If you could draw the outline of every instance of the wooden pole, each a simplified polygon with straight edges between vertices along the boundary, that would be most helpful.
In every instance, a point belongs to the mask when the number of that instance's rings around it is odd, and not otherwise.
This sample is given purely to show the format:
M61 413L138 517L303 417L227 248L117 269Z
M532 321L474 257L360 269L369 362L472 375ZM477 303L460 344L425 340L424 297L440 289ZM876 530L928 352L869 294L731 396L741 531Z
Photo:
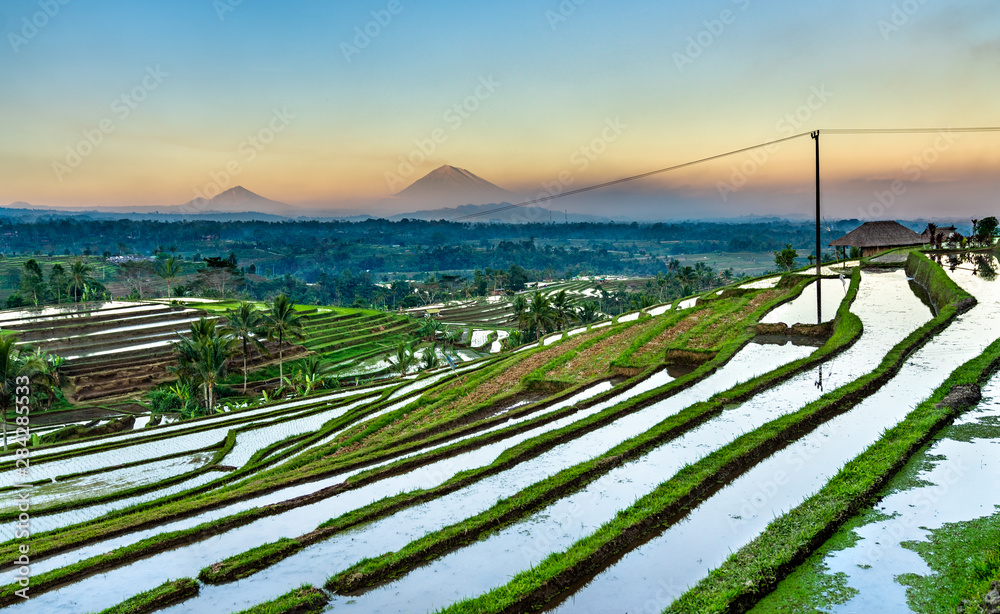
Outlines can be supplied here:
M816 282L817 292L817 324L822 324L821 283L821 213L820 190L820 131L813 131L811 135L815 142L816 200L815 225L816 223L816 272L817 278Z

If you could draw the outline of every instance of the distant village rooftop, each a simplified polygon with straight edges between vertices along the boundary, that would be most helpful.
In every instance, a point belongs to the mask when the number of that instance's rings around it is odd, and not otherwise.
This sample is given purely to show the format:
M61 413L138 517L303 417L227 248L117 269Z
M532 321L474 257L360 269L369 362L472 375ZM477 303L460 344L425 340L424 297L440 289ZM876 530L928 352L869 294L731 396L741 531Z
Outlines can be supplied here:
M866 222L856 229L829 244L834 247L856 247L860 249L862 257L869 257L896 247L911 246L923 246L926 242L922 236L895 221L875 221Z

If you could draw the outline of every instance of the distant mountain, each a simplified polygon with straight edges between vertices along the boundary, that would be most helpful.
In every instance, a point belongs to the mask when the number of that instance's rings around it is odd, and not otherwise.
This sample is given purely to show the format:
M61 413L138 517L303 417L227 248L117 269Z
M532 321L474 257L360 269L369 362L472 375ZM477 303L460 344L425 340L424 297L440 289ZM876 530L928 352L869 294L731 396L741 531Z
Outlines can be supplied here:
M518 195L508 191L484 179L465 169L444 165L432 171L395 195L395 199L415 206L451 207L470 204L477 205L506 202L517 202L521 199Z
M282 216L286 216L292 207L284 203L268 199L252 192L242 186L237 186L219 194L211 199L207 199L199 197L181 205L174 207L159 208L159 212L182 213L263 213Z
M27 222L53 217L104 220L130 219L168 221L197 220L228 221L283 221L291 218L280 213L288 209L288 205L259 196L240 186L222 193L210 200L197 198L182 205L170 206L112 207L100 207L86 210L69 208L38 207L24 202L16 202L6 207L0 207L0 217L15 218ZM264 212L268 208L276 213Z

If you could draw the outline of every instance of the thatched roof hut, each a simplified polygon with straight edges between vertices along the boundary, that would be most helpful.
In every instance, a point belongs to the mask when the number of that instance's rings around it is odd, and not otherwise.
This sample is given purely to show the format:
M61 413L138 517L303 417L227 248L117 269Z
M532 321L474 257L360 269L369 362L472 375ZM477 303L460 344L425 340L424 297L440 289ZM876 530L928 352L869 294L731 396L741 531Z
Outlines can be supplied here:
M877 221L873 222L867 222L839 239L833 241L828 245L836 247L855 247L860 248L863 257L869 257L896 247L911 246L921 246L926 243L920 235L895 221Z

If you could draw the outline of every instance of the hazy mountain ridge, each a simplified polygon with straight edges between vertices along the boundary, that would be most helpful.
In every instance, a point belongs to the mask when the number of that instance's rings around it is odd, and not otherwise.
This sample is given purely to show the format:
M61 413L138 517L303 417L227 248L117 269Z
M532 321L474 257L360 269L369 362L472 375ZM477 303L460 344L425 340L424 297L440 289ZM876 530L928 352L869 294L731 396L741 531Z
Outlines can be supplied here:
M413 206L452 207L470 204L477 205L504 202L520 202L521 197L486 180L465 169L444 165L428 173L394 196L394 200Z

